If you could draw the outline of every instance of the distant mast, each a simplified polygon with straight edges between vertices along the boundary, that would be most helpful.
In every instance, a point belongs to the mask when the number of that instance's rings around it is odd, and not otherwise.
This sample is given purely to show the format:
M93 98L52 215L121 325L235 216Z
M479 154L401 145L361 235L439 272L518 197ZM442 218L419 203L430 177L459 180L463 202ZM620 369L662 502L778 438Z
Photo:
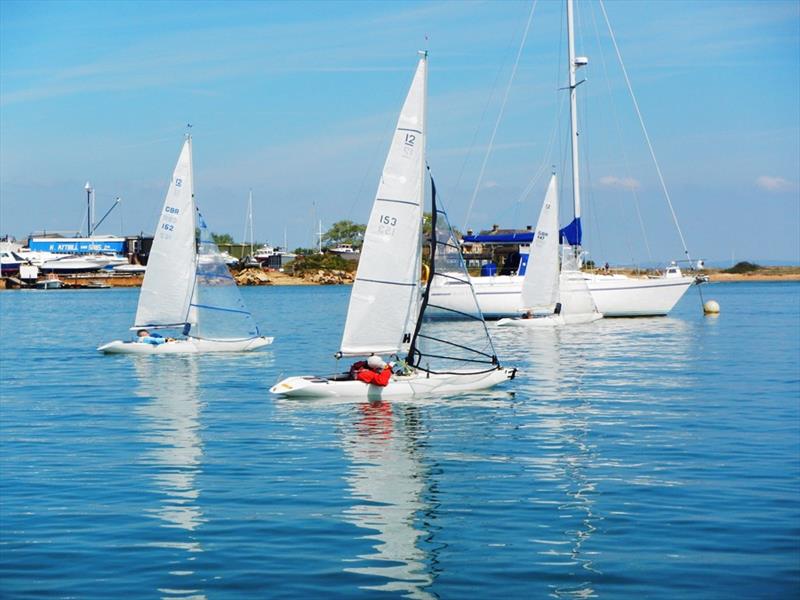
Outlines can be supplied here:
M248 209L249 232L250 244L250 256L252 257L254 254L254 236L253 219L252 196L252 189L249 190Z
M569 72L570 106L571 148L574 220L577 229L580 233L581 204L580 199L579 161L579 154L576 93L577 87L581 82L576 82L576 70L588 63L587 57L576 57L574 45L574 25L573 0L566 0L567 10L567 25ZM580 257L580 236L578 233L575 252L576 257Z
M85 189L87 193L87 237L91 237L92 233L92 188L88 180L85 185Z

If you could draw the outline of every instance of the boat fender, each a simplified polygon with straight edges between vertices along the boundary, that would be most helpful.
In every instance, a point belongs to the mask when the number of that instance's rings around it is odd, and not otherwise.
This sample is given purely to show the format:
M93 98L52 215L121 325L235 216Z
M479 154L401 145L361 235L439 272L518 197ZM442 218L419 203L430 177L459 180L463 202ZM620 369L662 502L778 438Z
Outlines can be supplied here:
M556 315L560 315L562 309L562 305L559 301L555 306L554 313Z
M509 378L509 382L510 381L514 380L515 377L517 372L517 368L513 368L511 374Z

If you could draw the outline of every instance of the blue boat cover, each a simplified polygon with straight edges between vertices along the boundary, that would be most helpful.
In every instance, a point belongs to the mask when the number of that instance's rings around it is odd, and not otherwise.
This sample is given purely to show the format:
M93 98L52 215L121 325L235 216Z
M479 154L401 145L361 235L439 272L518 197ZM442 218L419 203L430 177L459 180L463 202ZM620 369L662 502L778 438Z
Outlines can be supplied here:
M569 244L573 246L578 246L581 244L582 234L582 230L580 218L575 218L572 222L560 230L560 240L563 244L564 239Z
M500 244L507 243L520 243L525 244L530 243L533 239L534 231L522 231L524 232L488 234L466 235L462 237L464 242L481 243L496 243Z

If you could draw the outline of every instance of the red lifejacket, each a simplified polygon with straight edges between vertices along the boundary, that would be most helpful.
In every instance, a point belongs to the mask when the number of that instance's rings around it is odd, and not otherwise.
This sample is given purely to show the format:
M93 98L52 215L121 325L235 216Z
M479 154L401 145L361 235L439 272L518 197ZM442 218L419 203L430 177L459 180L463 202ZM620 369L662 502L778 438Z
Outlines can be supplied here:
M366 383L384 387L388 384L391 378L392 372L391 368L387 365L380 373L367 369L360 369L357 373L355 378Z

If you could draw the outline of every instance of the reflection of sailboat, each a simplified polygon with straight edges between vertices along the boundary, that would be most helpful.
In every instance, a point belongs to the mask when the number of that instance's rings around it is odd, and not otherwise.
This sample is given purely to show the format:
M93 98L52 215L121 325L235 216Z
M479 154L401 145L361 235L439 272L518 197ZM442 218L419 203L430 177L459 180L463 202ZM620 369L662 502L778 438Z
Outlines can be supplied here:
M186 359L178 368L174 365L144 357L135 359L134 366L138 381L136 394L144 401L135 409L143 424L143 439L149 446L141 459L153 474L154 489L159 496L158 506L145 511L159 520L162 527L170 531L152 542L153 546L186 551L184 568L170 570L170 575L181 579L167 587L177 596L183 597L190 592L199 597L193 580L190 584L186 578L195 574L191 568L192 554L203 551L195 533L205 521L198 502L200 493L197 487L196 479L202 468L203 447L200 433L200 406L197 382L198 366L194 359ZM163 384L168 378L169 386Z
M133 330L161 329L182 331L186 338L159 344L115 341L100 346L98 350L105 353L140 354L169 354L215 352L240 352L253 350L271 343L273 338L262 337L251 314L245 306L234 280L196 207L194 193L191 137L187 136L176 164L158 224L141 290Z
M587 323L603 318L597 311L583 276L574 260L571 252L565 252L559 269L558 218L558 194L556 186L556 176L552 175L538 220L526 272L523 279L521 298L523 310L527 311L522 318L501 319L497 325L525 326L530 327Z
M354 428L346 432L343 446L351 462L347 478L354 504L345 513L347 519L358 527L376 532L364 537L375 541L372 553L358 556L370 566L354 566L346 568L347 572L381 578L385 582L365 588L381 591L403 592L406 597L426 599L435 597L424 590L433 583L425 552L417 543L428 533L417 528L418 515L428 510L424 501L425 477L416 446L416 438L419 434L418 407L397 405L381 402L360 404L361 418Z

